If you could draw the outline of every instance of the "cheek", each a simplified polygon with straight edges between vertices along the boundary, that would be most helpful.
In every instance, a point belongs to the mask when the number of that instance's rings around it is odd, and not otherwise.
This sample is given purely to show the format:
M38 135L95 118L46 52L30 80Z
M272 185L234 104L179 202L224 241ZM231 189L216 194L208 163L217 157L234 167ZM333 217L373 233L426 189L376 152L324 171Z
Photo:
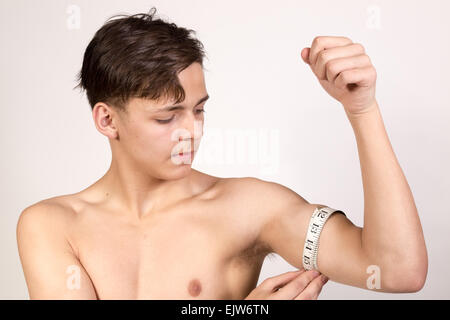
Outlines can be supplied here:
M143 154L144 157L150 157L154 159L163 159L168 157L166 156L170 153L171 147L173 143L170 139L170 131L166 128L160 128L156 127L154 128L148 128L139 131L136 136L137 146L140 150L139 154Z

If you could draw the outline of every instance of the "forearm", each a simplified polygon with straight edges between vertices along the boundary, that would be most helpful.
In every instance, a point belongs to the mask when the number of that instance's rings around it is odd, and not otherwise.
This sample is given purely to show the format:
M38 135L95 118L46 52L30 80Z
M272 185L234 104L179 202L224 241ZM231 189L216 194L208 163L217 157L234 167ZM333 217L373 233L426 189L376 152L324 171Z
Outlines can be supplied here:
M396 270L396 276L416 274L419 278L426 276L428 262L426 248L422 228L413 196L407 181L397 160L386 132L378 104L376 102L372 111L356 116L347 114L355 134L360 162L364 192L364 223L362 233L362 246L368 257L375 261L379 261L382 267L392 270Z

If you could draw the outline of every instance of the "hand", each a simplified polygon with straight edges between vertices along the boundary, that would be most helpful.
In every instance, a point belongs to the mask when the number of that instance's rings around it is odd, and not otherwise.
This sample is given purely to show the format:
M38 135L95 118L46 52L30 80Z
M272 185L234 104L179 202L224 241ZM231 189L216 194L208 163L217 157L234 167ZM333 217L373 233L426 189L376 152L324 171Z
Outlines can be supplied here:
M371 62L370 58L366 55L364 47L360 44L354 43L347 37L323 36L314 37L311 48L307 47L301 51L301 56L304 62L308 64L327 93L340 102L343 106L347 114L360 114L370 110L376 106L375 100L376 82L377 73Z
M292 272L287 272L283 274L265 279L261 284L251 291L249 295L243 300L316 300L323 286L328 280L328 278L318 272L318 276L314 275L312 270L306 271L303 268L298 271Z

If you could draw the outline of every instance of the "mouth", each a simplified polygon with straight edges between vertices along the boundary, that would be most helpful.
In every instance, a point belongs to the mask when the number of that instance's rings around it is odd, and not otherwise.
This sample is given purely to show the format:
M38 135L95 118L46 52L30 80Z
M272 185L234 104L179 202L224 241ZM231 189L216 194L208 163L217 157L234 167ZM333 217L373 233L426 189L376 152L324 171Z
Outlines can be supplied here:
M193 157L195 152L193 151L189 152L181 152L174 154L172 154L172 157Z

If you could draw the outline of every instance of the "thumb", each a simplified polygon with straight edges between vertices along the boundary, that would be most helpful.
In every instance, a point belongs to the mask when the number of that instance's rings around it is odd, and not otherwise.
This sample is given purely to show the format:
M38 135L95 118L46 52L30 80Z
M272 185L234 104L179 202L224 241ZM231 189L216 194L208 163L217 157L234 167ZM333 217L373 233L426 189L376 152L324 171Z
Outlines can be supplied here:
M308 46L307 48L303 48L301 52L301 56L304 62L308 64L309 66L309 57L310 49Z

